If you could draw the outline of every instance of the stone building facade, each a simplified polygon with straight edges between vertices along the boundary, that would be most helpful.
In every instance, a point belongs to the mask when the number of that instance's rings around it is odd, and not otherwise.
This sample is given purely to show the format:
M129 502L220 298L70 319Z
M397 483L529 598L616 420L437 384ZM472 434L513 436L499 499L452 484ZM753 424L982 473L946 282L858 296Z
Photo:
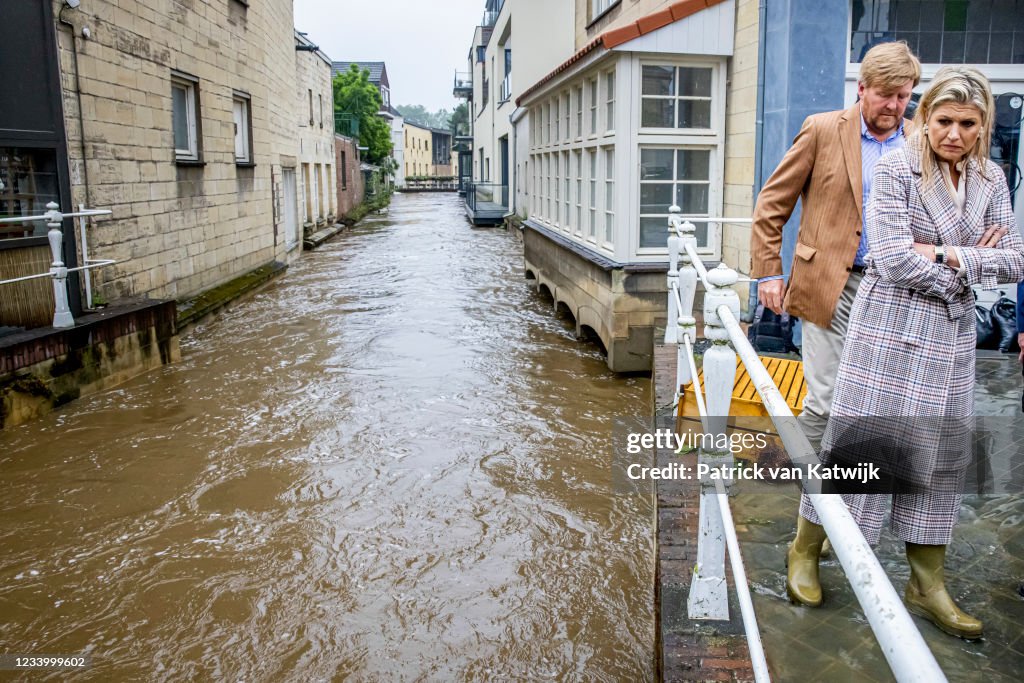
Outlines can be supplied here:
M111 218L97 221L89 237L92 255L118 260L117 264L95 272L94 288L110 300L131 295L183 300L272 262L291 260L302 252L285 206L295 207L294 189L298 147L294 98L280 96L295 91L296 63L291 0L267 0L263 2L145 0L129 3L93 0L71 10L60 0L51 0L55 14L73 204L113 210Z
M405 119L404 126L404 139L403 143L404 151L404 177L431 175L433 163L432 146L432 137L430 128Z
M305 236L335 221L336 216L334 119L331 60L300 32L295 31L295 86L297 97L295 120L299 141L299 199Z

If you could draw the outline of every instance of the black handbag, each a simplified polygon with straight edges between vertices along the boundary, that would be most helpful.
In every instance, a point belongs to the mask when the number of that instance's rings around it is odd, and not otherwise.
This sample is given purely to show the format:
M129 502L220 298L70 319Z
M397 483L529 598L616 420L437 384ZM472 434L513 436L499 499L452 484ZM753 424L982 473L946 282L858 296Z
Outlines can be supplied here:
M780 315L759 304L756 310L754 320L748 329L748 338L756 351L764 353L787 353L796 349L792 341L792 320L789 314L784 312Z
M1018 331L1016 327L1016 303L1004 296L994 303L990 310L990 317L997 341L997 346L1000 351L1005 353L1019 351L1019 347L1017 339Z
M976 348L984 350L996 350L1000 344L990 316L990 311L982 306L975 304L976 331L977 335Z

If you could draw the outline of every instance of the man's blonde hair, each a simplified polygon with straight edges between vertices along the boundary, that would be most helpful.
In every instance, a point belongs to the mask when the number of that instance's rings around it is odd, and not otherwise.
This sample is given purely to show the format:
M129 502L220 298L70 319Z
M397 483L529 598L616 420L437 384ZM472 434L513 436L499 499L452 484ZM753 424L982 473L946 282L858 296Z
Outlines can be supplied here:
M866 54L861 64L859 79L865 86L887 91L898 89L908 81L912 81L914 88L919 84L921 76L921 64L904 40L879 44L871 48Z
M923 178L927 181L938 171L937 157L927 138L927 123L936 109L945 104L953 104L976 107L981 115L979 123L981 130L973 149L967 152L966 157L977 159L982 175L985 175L995 114L995 104L989 81L981 72L974 68L965 66L949 66L939 69L920 101L914 117L915 128L920 132L914 134L919 137L918 147L921 157Z

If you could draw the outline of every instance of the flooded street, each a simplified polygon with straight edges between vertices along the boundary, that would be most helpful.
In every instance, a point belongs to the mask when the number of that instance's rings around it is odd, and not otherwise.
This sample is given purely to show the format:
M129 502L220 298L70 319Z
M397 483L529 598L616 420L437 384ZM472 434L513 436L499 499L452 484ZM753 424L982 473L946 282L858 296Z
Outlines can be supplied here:
M92 655L89 679L380 680L528 678L532 679L649 680L653 677L653 501L612 494L610 466L612 419L649 414L649 380L613 376L596 346L577 342L571 328L522 279L522 248L510 233L470 229L455 195L396 195L389 215L372 218L294 263L282 279L182 339L182 362L77 402L34 422L0 433L0 614L0 652ZM66 673L34 674L59 681Z

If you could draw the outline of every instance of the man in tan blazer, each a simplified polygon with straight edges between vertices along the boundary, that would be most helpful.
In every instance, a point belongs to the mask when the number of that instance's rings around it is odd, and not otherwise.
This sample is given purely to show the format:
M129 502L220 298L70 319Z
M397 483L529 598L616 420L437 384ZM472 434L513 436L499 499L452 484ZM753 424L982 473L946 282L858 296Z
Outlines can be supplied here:
M803 349L804 373L808 390L798 422L817 451L826 426L833 389L852 303L864 269L867 241L862 222L875 162L886 152L901 147L911 124L902 118L921 73L920 64L904 42L878 44L866 54L861 66L858 88L859 101L848 109L809 116L788 151L759 194L753 216L752 241L752 277L757 278L759 301L778 314L784 309L803 320ZM781 251L783 227L801 197L802 215L788 289L783 286Z

